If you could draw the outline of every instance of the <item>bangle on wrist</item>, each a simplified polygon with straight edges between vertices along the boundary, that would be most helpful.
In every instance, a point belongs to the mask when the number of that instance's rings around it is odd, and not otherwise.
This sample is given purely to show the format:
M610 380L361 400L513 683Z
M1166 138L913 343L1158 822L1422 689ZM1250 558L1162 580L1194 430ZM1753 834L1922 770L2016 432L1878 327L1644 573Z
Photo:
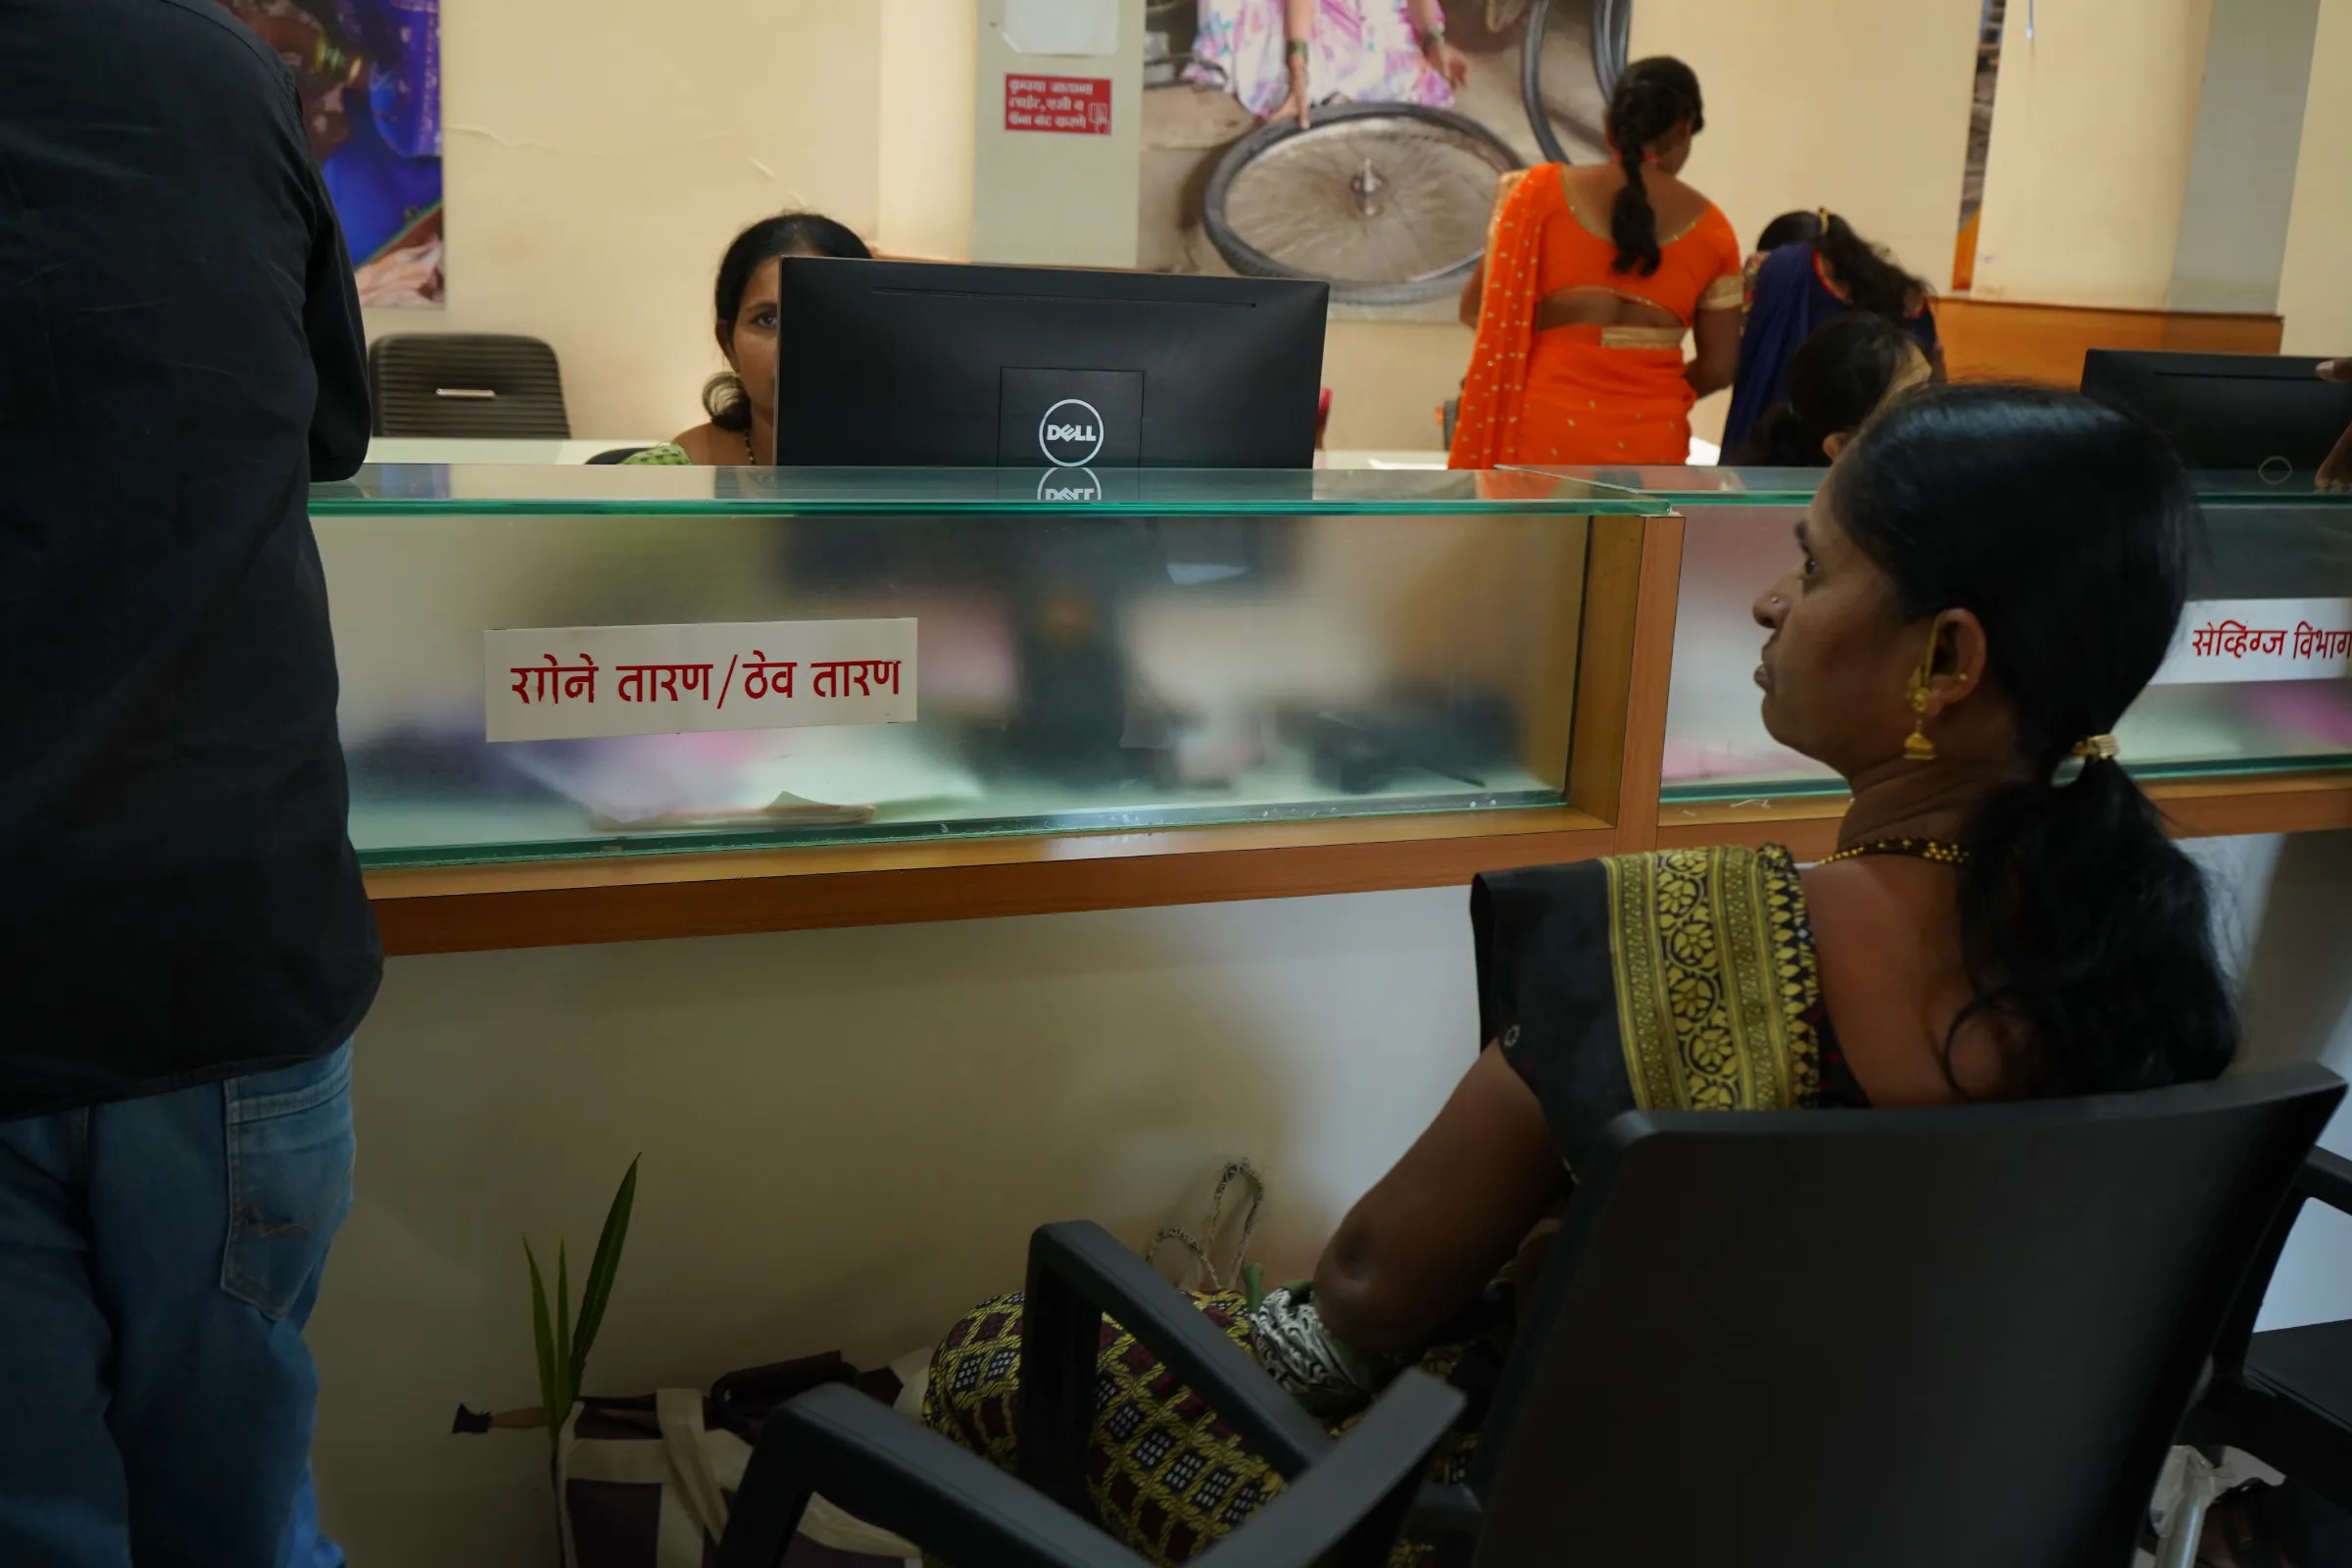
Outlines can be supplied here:
M1304 39L1289 39L1286 45L1286 60L1295 64L1303 64L1309 59L1309 45Z
M1446 27L1441 23L1424 29L1417 30L1416 36L1419 48L1425 54L1444 44L1446 37Z

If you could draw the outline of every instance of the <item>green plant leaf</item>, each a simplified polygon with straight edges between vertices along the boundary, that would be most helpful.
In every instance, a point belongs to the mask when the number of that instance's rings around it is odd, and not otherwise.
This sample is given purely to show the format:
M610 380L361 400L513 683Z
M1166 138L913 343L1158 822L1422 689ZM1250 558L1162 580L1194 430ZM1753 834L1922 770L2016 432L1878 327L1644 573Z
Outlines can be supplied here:
M560 1427L568 1407L560 1412L555 1405L558 1389L554 1341L543 1279L526 1236L523 1242L530 1274L535 1347L542 1404L547 1413L552 1448L560 1445Z
M574 1389L583 1386L589 1354L602 1324L621 1260L632 1210L640 1156L630 1164L612 1201L582 1291L578 1325L570 1345L570 1367Z
M555 1367L559 1383L558 1394L563 1412L567 1416L576 1396L577 1380L573 1370L571 1306L565 1243L559 1238L559 1276L555 1317Z

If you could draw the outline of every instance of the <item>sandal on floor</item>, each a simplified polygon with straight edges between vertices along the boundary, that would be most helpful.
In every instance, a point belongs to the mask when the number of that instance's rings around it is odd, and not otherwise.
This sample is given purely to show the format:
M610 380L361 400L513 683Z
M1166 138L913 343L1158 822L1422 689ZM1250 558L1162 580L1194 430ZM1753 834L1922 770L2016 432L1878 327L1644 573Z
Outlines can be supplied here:
M2244 1482L2216 1496L2208 1507L2197 1558L2198 1568L2299 1568L2279 1551L2276 1516L2282 1494L2274 1484L2258 1479ZM2221 1547L2225 1555L2215 1555L2215 1546Z

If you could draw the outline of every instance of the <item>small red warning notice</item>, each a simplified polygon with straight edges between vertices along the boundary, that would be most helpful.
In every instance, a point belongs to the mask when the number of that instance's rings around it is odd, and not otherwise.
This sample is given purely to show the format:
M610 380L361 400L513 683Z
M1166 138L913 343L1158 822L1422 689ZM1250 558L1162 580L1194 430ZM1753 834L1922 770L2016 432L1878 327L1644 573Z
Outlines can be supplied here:
M1111 83L1110 79L1007 74L1005 78L1004 121L1005 129L1081 134L1109 134L1111 129Z

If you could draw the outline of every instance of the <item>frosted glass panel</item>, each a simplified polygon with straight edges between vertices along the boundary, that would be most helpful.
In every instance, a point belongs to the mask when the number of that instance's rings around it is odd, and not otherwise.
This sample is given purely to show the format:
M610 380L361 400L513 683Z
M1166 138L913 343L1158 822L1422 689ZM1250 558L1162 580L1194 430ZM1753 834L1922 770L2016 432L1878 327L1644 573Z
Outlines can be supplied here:
M352 835L369 864L454 862L534 857L1556 805L1561 799L1589 521L1568 511L1410 507L1365 514L1152 514L1150 511L807 514L781 507L739 514L710 502L685 513L477 509L460 493L388 514L366 506L316 509L343 678L341 722L353 788ZM504 628L904 617L919 621L919 720L905 725L492 744L483 740L483 631Z

